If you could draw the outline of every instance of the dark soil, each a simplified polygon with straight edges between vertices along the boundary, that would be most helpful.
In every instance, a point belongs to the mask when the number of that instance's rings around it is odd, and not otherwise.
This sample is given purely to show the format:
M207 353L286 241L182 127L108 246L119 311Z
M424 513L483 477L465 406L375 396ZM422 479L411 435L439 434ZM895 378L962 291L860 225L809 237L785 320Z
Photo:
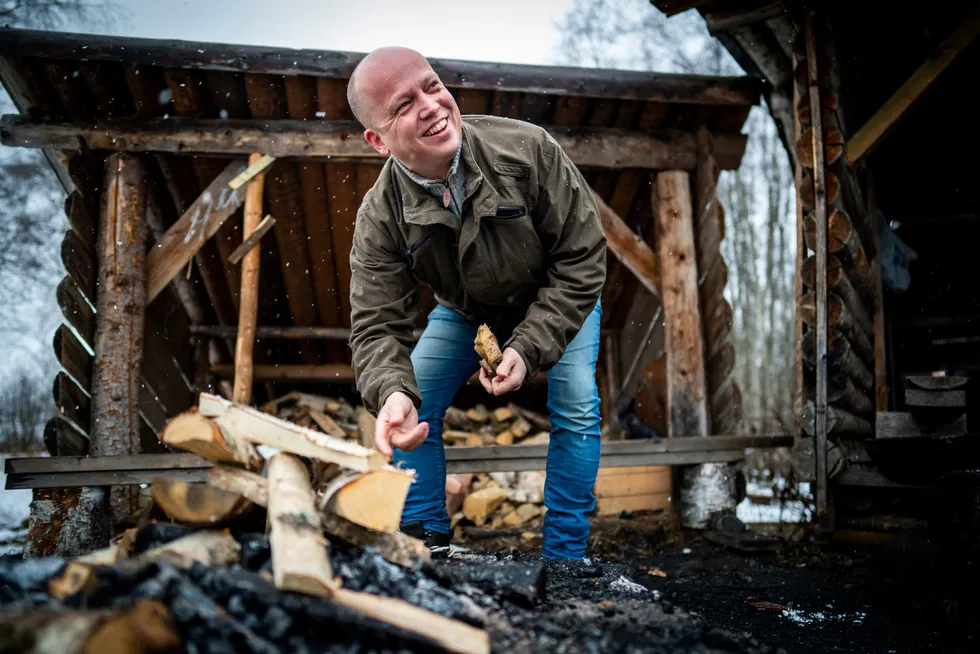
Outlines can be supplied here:
M745 554L711 543L698 534L672 530L661 517L594 519L590 548L593 563L605 569L617 563L629 563L620 569L628 578L659 594L660 601L644 600L648 616L664 605L682 609L706 630L745 635L771 651L800 652L947 652L980 652L980 582L968 576L956 559L939 551L923 533L896 534L880 544L864 545L838 539L822 541L811 536L781 543L773 552ZM462 540L466 547L538 550L541 541L531 526L523 538ZM549 587L557 595L588 595L588 580L568 581L553 578Z

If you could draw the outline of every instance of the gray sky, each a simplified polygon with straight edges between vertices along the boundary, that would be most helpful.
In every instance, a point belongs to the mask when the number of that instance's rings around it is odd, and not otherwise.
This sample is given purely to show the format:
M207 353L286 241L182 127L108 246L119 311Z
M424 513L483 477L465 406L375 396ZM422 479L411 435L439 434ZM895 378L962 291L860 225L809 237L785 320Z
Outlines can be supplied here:
M110 28L113 33L143 37L365 52L379 46L400 45L411 47L430 57L540 64L555 63L557 38L554 23L572 6L572 0L433 0L427 2L406 2L398 0L117 0L125 9L126 16Z

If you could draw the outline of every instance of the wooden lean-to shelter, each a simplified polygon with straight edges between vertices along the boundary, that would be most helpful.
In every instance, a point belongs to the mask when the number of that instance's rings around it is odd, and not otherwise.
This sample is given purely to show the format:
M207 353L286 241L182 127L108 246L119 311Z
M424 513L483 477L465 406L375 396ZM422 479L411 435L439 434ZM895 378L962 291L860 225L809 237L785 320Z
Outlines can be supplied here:
M974 253L980 230L980 199L976 192L978 133L974 128L973 90L980 71L980 6L973 0L918 4L906 12L887 2L706 0L651 0L669 16L695 9L746 72L766 79L766 101L797 172L798 230L797 406L800 438L793 460L799 474L814 481L818 518L826 529L960 525L954 531L972 533L972 548L978 544L976 500L980 495L980 443L976 438L980 329Z
M52 382L59 414L46 425L45 442L54 458L89 455L77 468L48 465L49 474L22 479L48 513L33 526L34 552L55 551L61 525L95 483L135 484L156 473L192 479L200 471L145 458L123 470L105 458L165 452L156 436L170 418L190 408L204 389L252 405L296 389L351 395L355 391L346 343L349 333L349 252L356 209L384 162L365 142L345 102L346 82L361 54L111 37L7 29L0 32L0 77L21 113L3 117L2 142L7 146L42 148L68 194L65 209L69 224L60 246L67 274L57 291L65 322L54 336L54 349L63 369ZM735 352L727 340L732 310L723 297L727 269L718 249L726 223L714 190L720 170L738 167L747 139L740 129L763 88L758 79L654 74L635 72L436 60L431 62L466 114L488 113L527 120L547 127L585 174L599 202L610 248L599 371L604 419L613 425L619 397L636 397L639 416L669 437L739 434L741 397L731 375ZM728 463L740 457L748 441L734 441L696 454L658 454L647 463ZM543 406L542 384L522 388L521 402ZM422 287L418 305L420 330L434 299ZM133 495L113 494L124 508Z

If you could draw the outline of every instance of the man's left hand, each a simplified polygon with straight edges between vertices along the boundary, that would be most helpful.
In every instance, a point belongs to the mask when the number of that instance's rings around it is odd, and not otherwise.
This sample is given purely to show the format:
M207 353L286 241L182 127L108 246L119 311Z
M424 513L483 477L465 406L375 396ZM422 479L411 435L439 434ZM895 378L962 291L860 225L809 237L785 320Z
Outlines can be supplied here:
M507 348L503 351L501 361L496 367L496 373L492 379L488 377L485 370L481 367L479 375L480 381L487 392L496 396L518 389L522 386L527 371L525 363L519 354L513 348Z

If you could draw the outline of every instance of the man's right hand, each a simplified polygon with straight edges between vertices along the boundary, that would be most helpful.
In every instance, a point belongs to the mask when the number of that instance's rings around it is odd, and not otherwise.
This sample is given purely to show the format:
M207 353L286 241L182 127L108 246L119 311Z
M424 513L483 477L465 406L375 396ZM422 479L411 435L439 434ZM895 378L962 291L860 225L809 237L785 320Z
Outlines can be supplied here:
M402 392L396 391L387 398L383 407L379 412L375 429L375 443L378 450L386 456L392 457L394 447L407 452L415 449L424 442L428 435L428 423L419 423L417 411L410 397Z

